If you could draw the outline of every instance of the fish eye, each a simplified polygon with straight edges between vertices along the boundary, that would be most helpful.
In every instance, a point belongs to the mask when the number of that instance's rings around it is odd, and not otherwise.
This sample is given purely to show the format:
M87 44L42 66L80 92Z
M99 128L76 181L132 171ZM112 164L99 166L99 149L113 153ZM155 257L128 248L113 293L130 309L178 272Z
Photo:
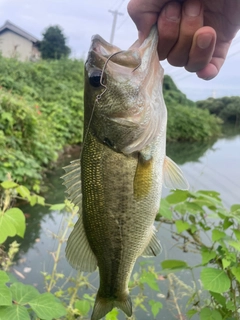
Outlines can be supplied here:
M94 71L90 74L89 79L90 84L94 87L99 87L103 84L101 84L101 80L102 72L100 70L96 70Z

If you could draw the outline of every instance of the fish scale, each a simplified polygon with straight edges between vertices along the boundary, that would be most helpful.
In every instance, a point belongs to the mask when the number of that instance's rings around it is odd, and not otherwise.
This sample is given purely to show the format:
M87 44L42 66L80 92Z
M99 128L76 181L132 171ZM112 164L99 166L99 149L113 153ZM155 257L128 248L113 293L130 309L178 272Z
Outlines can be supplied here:
M188 185L177 165L165 155L166 141L166 134L167 112L162 93L162 83L163 71L159 63L157 53L157 30L155 26L151 31L149 36L141 46L135 45L127 51L121 51L116 47L109 44L99 36L93 37L91 46L85 66L84 117L84 141L80 157L81 169L76 160L65 168L66 173L63 177L70 198L75 205L80 205L79 218L67 242L66 257L73 267L82 271L92 272L98 267L100 279L100 285L96 297L91 320L99 320L115 307L120 308L128 316L132 316L132 306L128 288L128 284L135 262L139 256L155 256L161 252L161 246L155 235L154 220L160 206L161 192L163 184L171 188L187 189Z

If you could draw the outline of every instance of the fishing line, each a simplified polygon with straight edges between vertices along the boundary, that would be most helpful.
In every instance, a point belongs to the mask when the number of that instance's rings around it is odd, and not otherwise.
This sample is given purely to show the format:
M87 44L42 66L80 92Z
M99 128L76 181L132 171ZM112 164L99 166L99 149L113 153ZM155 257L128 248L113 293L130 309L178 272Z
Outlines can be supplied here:
M110 55L105 62L103 68L101 72L100 83L103 88L104 88L103 92L100 93L102 94L97 95L92 110L90 117L89 122L87 126L82 145L82 148L80 154L80 159L82 154L82 153L86 140L88 132L89 132L90 126L92 122L93 116L96 106L97 103L99 103L99 101L104 93L107 91L107 87L103 82L103 75L107 65L111 58L116 55L125 51L122 50L117 52L116 52Z
M104 93L107 91L107 86L103 84L103 75L107 65L111 58L116 55L125 51L122 50L117 52L116 52L112 54L109 56L104 64L101 74L100 83L105 89L104 90L100 95L97 95L96 100L95 102L99 102L99 101Z
M103 82L103 75L108 63L112 57L118 54L123 52L124 51L119 51L110 55L105 62L101 73L100 82L101 86L104 88L103 92L100 93L102 94L97 95L94 103L90 117L90 119L85 132L81 150L80 155L80 160L83 150L84 146L86 142L87 136L92 122L93 116L96 106L104 93L107 91L107 87ZM64 217L62 216L58 230L56 234L55 233L51 233L54 238L54 242L52 246L52 250L49 252L52 253L52 257L54 260L54 256L53 256L56 251L57 240L59 235L61 231L59 230L63 229L64 223ZM50 270L50 264L52 259L49 258L46 264L47 264L46 267L47 270Z

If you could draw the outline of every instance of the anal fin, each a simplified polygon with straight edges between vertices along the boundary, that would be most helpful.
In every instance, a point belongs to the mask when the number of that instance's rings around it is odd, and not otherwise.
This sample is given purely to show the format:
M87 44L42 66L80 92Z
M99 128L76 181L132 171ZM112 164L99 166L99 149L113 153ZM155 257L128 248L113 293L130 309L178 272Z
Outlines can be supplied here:
M156 256L162 252L162 247L159 240L157 238L155 233L155 229L153 226L153 232L150 240L148 244L142 254L142 256L147 257L152 256Z
M172 189L188 190L189 189L189 185L186 179L185 179L181 170L174 161L173 161L168 157L166 156L164 161L163 172L163 183L165 187Z
M81 214L71 233L67 242L66 251L66 257L69 262L73 268L80 270L80 271L91 272L95 271L97 267L97 260L95 256L90 247L89 243L87 239L82 220L82 216Z

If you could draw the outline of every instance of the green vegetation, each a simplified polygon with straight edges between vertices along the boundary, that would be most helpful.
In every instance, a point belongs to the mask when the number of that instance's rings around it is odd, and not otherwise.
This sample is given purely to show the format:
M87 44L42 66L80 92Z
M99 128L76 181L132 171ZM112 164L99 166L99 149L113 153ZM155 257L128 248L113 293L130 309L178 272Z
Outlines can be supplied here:
M206 100L197 102L197 107L201 109L205 109L209 110L210 113L215 115L222 119L225 123L234 123L238 125L239 125L240 117L240 97L238 96L234 96L230 97L225 97L217 99L210 98Z
M195 254L200 258L197 265L187 264L184 260L164 259L158 267L154 267L150 261L140 263L139 270L132 275L129 285L133 302L134 315L130 320L135 320L139 311L150 314L152 319L159 319L165 307L171 310L173 317L180 320L189 319L196 315L202 320L210 319L214 320L239 319L240 293L240 233L239 229L240 219L240 205L235 204L228 210L224 207L218 193L213 191L201 191L196 192L175 191L162 200L161 207L157 219L160 223L160 228L168 228L176 242L178 248L186 258L190 254ZM0 250L0 319L34 320L45 319L89 319L97 289L90 283L89 276L79 272L76 277L65 275L59 271L59 262L61 258L61 249L78 210L67 201L66 202L50 206L50 210L63 210L69 212L67 218L60 234L53 237L59 241L56 252L51 254L55 261L51 273L43 272L43 280L45 284L45 291L40 293L34 286L24 284L14 278L11 274L11 268L14 264L13 259L19 249L19 244L13 241L8 251ZM9 180L0 184L3 191L3 200L0 206L0 246L8 238L17 235L24 238L26 224L23 212L18 208L11 208L14 199L19 198L29 202L33 207L37 204L48 206L42 197L32 193L25 187ZM106 320L117 320L120 311L115 309L106 316ZM178 273L191 277L192 285L187 285L179 278ZM159 294L163 286L167 286L167 295Z
M204 141L209 140L220 135L221 131L221 120L215 117L210 115L208 110L202 110L196 107L196 104L192 101L186 98L186 97L176 86L172 80L169 76L165 76L164 81L163 88L164 96L168 111L168 118L167 137L168 141Z
M17 95L13 95L9 92L1 90L0 93L0 147L1 151L0 158L1 163L0 168L0 181L4 181L8 173L13 173L15 180L27 183L27 185L30 181L36 191L39 189L39 182L41 179L41 174L42 166L48 166L53 161L57 159L57 147L53 148L56 140L45 117L42 117L37 105L28 102L22 97Z
M39 42L38 43L38 47L41 53L42 60L43 59L60 59L66 57L70 54L71 50L70 49L66 44L66 38L63 33L62 29L58 26L57 25L55 26L51 26L47 28L43 34L43 40Z
M62 150L64 146L74 144L80 143L82 139L83 117L83 62L76 60L64 60L42 61L35 63L27 62L23 63L13 59L0 58L0 147L2 151L0 155L0 182L6 178L7 171L11 173L13 179L28 186L34 186L38 191L43 169L51 167L52 163L57 160L57 153Z
M43 60L35 63L29 62L20 62L16 60L0 57L0 146L3 151L0 155L0 181L4 180L8 171L14 180L30 187L34 186L34 190L39 191L43 170L51 167L57 158L57 154L67 145L80 144L82 140L83 118L83 71L83 62L79 60L62 59L58 60ZM220 134L219 120L206 110L200 110L177 89L170 77L166 76L164 80L164 93L169 115L167 137L169 141L197 141L208 140Z
M187 98L185 94L182 93L177 87L170 76L166 75L164 77L163 85L163 89L164 99L167 106L172 106L176 105L189 106L194 107L195 105L195 103Z

